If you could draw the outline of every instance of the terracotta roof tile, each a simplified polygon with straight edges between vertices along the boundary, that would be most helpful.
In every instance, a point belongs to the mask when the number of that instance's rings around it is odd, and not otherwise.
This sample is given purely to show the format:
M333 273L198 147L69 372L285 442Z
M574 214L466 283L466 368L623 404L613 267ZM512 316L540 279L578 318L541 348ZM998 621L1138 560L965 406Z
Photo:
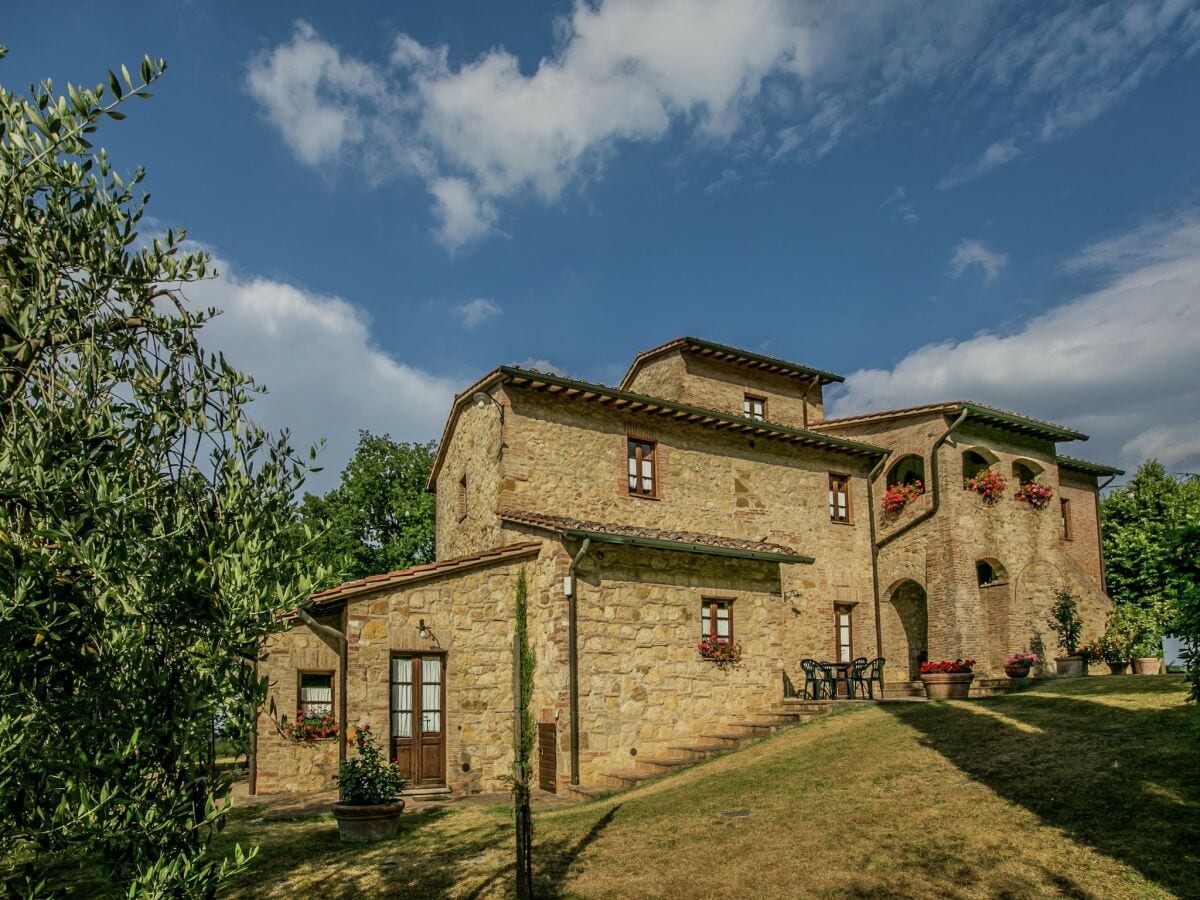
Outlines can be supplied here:
M1018 423L1024 423L1053 432L1061 433L1060 439L1081 439L1086 440L1086 436L1066 427L1050 421L1029 416L974 401L960 400L927 404L822 420L810 424L810 430L820 432L824 429L933 412L952 413L966 407L984 416L991 414L1004 419L1014 420Z
M556 532L571 531L585 531L611 535L687 544L694 544L749 552L775 554L785 556L798 556L798 552L787 546L770 542L731 538L698 532L669 530L589 521L517 510L502 510L497 514L505 521L537 527Z
M326 601L346 595L435 576L486 563L530 553L541 546L541 541L526 541L436 562L366 577L317 592L310 595L313 600Z

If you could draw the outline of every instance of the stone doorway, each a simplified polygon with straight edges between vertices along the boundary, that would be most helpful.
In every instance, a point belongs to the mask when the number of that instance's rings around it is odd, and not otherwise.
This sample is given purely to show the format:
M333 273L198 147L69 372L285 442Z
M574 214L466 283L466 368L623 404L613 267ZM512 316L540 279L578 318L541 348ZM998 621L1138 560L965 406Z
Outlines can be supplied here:
M926 590L914 580L905 580L896 585L891 592L888 605L889 634L884 636L890 668L904 678L911 680L918 678L920 665L928 659L928 610Z

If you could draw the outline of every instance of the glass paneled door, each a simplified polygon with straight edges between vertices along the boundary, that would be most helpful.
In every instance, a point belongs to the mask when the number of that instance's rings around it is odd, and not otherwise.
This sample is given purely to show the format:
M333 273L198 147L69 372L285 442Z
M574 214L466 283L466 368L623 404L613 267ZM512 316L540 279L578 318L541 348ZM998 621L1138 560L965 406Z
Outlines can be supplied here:
M393 655L391 663L391 716L392 758L400 768L402 776L413 787L443 786L445 782L444 663L444 656L439 654Z

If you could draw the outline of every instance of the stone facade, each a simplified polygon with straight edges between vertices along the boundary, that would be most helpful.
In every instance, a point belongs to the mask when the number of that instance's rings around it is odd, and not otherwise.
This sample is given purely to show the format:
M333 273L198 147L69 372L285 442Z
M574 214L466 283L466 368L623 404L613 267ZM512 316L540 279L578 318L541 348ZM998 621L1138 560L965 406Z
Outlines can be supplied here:
M931 458L930 452L951 421L943 410L824 422L820 375L771 360L714 357L682 347L641 356L619 390L516 369L497 369L455 400L429 485L437 494L437 564L321 593L314 608L348 636L346 694L350 719L390 738L390 660L398 653L440 653L444 662L444 784L453 791L501 790L513 762L512 636L517 572L524 568L529 584L530 634L536 657L534 709L561 785L632 765L633 757L662 755L670 744L781 701L786 679L799 686L801 658L837 658L836 607L850 607L853 656L887 656L886 679L907 681L923 658L975 657L985 675L998 672L1006 654L1027 648L1054 656L1044 621L1054 588L1068 586L1081 596L1087 639L1102 630L1109 602L1103 592L1093 476L1058 468L1055 444L1035 426L1003 429L968 418ZM280 734L268 709L259 720L258 777L262 792L327 788L336 766L336 741L298 744ZM300 624L272 641L265 664L276 710L293 714L300 671L338 671L337 652ZM701 604L726 601L743 664L726 672L700 657ZM977 448L1011 482L1007 495L993 507L963 489L963 450ZM579 553L574 582L578 652L579 772L572 772L569 598L563 583ZM899 515L884 516L880 499L905 456L929 489ZM630 438L654 443L654 496L631 496L627 482ZM1016 463L1029 467L1056 493L1050 507L1040 512L1012 499ZM831 521L830 475L846 478L850 521ZM768 423L740 417L744 394L766 398ZM1001 575L981 586L975 563L987 559ZM1063 536L1059 498L1070 500L1070 539Z

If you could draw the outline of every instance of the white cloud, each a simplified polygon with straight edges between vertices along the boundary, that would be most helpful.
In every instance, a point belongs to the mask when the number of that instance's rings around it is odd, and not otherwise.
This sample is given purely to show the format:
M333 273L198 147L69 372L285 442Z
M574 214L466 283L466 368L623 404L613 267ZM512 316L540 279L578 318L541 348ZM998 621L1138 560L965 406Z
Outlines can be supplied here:
M974 180L1019 157L1022 153L1012 139L996 142L990 145L976 161L954 167L937 185L940 191Z
M949 399L972 399L1072 425L1093 436L1088 445L1067 445L1063 450L1133 468L1147 456L1158 455L1169 467L1200 472L1200 355L1196 351L1196 337L1200 332L1200 210L1162 222L1152 222L1112 242L1131 249L1145 233L1164 234L1170 254L1143 239L1140 258L1130 249L1101 287L1034 318L1013 334L982 334L968 340L927 345L912 351L891 369L860 370L848 377L841 395L833 399L831 417Z
M243 275L223 260L214 260L221 277L187 286L186 297L196 307L215 307L224 311L202 331L202 342L208 352L223 351L231 364L250 373L270 391L256 398L249 408L252 419L271 430L290 429L296 449L303 450L325 437L327 445L317 461L325 470L310 477L305 489L320 493L336 486L340 472L356 447L359 428L390 435L397 440L426 441L438 437L455 390L462 388L462 380L437 375L403 363L371 342L367 314L342 298L321 295L285 282Z
M472 329L488 320L499 316L502 312L502 308L498 302L488 298L477 298L455 307L453 311L467 329Z
M889 211L892 217L910 226L916 225L919 221L919 217L915 212L913 205L904 186L899 186L878 206L882 210Z
M964 239L957 246L949 266L950 274L956 278L960 277L967 268L977 264L984 272L988 283L995 278L1007 263L1008 255L994 251L978 240Z
M564 368L545 358L526 358L516 362L513 365L519 368L570 377Z
M556 22L556 51L524 65L509 51L496 47L461 65L450 66L448 47L424 45L406 33L396 37L388 60L368 63L348 57L301 21L289 40L251 60L246 86L298 158L313 167L352 158L372 181L401 175L423 179L434 198L437 239L453 250L495 231L501 202L529 194L551 203L567 188L595 176L623 142L659 141L676 125L703 146L725 151L750 145L763 161L820 157L854 134L884 122L886 106L913 89L937 87L949 106L969 104L1016 111L1023 126L1001 119L998 125L1023 135L1022 143L1055 139L1106 111L1144 79L1187 51L1195 36L1180 0L1149 0L1134 7L1118 2L1059 10L1039 8L1002 22L1005 5L975 3L870 2L841 4L779 0L601 0L577 3ZM976 161L949 173L947 186L985 173L1017 157L1018 141L1012 136L993 141Z

